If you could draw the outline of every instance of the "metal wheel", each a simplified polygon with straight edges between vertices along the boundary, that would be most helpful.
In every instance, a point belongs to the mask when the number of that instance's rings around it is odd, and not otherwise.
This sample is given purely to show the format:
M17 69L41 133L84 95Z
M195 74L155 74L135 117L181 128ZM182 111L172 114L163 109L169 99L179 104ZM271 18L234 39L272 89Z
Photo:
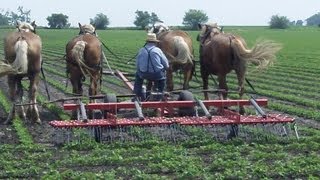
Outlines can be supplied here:
M115 94L108 94L104 97L103 102L106 103L112 103L117 102L117 98ZM107 114L110 113L115 113L115 111L111 110L105 110L104 113L104 117L107 118Z

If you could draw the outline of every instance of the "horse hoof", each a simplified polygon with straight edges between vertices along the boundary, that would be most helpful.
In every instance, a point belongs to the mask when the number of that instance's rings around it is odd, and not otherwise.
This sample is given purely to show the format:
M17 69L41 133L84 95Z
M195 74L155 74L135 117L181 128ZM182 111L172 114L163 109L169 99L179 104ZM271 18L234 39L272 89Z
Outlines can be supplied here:
M39 119L38 119L34 122L37 124L42 124L41 120Z

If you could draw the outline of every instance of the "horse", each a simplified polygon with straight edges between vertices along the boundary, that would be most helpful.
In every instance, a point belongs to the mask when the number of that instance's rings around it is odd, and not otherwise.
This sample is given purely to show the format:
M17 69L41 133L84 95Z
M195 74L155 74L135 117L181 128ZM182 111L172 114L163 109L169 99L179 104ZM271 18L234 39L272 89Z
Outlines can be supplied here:
M281 45L270 40L266 40L258 42L250 49L247 48L245 41L242 37L228 33L222 32L220 27L216 23L212 24L198 24L198 26L201 31L197 38L200 43L200 69L203 82L203 89L208 90L208 76L212 74L217 76L219 89L225 90L220 95L220 99L227 99L228 87L226 81L226 75L234 70L237 76L238 82L240 100L244 93L244 83L246 71L246 64L249 62L255 65L259 68L266 68L271 65L276 59L276 53L281 49ZM208 99L208 92L204 90L204 96L207 101ZM241 105L239 112L244 115L244 109Z
M40 78L39 76L41 68L42 58L41 52L42 50L42 42L40 37L36 33L36 27L35 20L31 23L17 21L16 25L17 31L8 33L4 39L4 47L5 59L14 71L7 75L9 90L9 96L11 101L15 104L21 104L23 96L23 87L21 82L24 77L27 77L29 80L29 104L26 114L23 106L18 106L22 109L20 109L20 115L23 119L27 119L35 121L37 123L41 123L37 106L36 95L39 83ZM11 122L15 115L15 108L12 108L12 111L9 115L6 122L7 123Z
M185 32L180 30L170 30L167 26L160 22L158 22L152 25L154 26L147 32L151 33L155 33L157 35L157 39L160 41L158 45L160 49L164 52L169 62L169 68L166 75L167 77L166 85L167 87L167 91L172 91L174 87L173 82L173 73L180 69L183 71L184 75L183 89L185 90L189 88L189 82L192 78L193 74L195 71L194 54L191 37Z
M82 84L85 80L86 77L90 76L89 96L97 95L100 91L102 72L102 59L103 55L100 40L97 38L97 34L94 27L90 24L86 25L81 25L79 22L79 34L68 42L66 46L66 64L67 74L71 82L73 88L72 93L78 96L83 96L83 91ZM97 83L100 81L100 84Z

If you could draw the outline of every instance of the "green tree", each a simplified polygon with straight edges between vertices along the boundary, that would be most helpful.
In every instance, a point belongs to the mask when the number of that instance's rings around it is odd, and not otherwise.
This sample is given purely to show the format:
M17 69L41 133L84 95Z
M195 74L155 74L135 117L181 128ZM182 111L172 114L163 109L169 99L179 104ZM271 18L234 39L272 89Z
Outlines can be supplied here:
M31 21L30 16L31 10L25 10L24 12L23 7L24 6L20 6L19 5L18 10L19 15L18 15L20 19L20 21L24 22L28 22L30 23Z
M59 29L68 27L71 25L68 22L68 16L61 13L59 14L52 14L52 15L47 17L48 24L50 28L57 28Z
M303 21L301 20L297 20L295 25L298 26L302 26L303 25Z
M290 21L286 16L273 15L271 18L270 23L269 21L270 27L270 28L275 29L285 29L289 27Z
M109 24L109 18L105 15L102 13L97 14L93 19L90 19L90 23L94 25L96 29L106 29Z
M157 13L156 15L153 11L151 14L150 20L150 24L153 24L159 21L161 21L157 15Z
M4 12L6 13L1 12L3 13L0 13L0 26L7 25L9 25L10 20L9 13L10 12Z
M153 24L158 21L161 21L157 15L153 12L152 11L151 16L149 12L145 11L140 11L138 10L134 13L136 13L136 18L134 22L134 23L136 26L141 28L142 29L143 29L149 25L149 24Z
M315 14L312 16L306 19L307 25L310 26L320 25L320 11L319 13Z
M207 22L208 20L208 16L201 10L191 9L186 12L184 17L183 20L182 24L185 24L183 25L188 26L193 29L197 29L199 23L201 23L202 24Z
M8 20L10 25L15 25L17 21L25 22L29 22L30 24L31 20L30 18L31 10L24 10L22 5L17 8L18 12L17 13L12 11L6 13L8 18L9 18Z

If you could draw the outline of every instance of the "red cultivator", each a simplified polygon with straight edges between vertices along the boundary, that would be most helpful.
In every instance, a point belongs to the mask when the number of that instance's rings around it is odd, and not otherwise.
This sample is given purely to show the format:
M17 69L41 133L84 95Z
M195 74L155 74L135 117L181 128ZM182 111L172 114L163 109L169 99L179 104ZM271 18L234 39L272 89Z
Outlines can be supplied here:
M67 130L70 136L73 128L82 128L91 129L94 134L96 141L102 141L105 139L129 139L134 140L141 139L136 135L132 135L130 128L141 127L149 133L155 133L163 139L177 139L177 133L181 135L183 132L183 140L187 136L188 127L197 128L209 133L213 133L213 136L219 139L225 139L235 137L247 137L251 134L258 136L271 133L283 136L288 136L293 134L298 138L297 130L294 122L294 118L279 114L266 114L261 108L261 106L266 106L268 102L267 99L233 100L208 100L202 101L194 98L191 92L182 90L179 94L179 101L175 101L164 98L167 100L156 102L140 102L136 101L130 102L117 102L116 95L108 95L104 97L104 103L93 103L83 104L79 99L77 104L64 104L64 110L74 111L78 111L78 119L67 121L51 121L50 125L57 129L62 129ZM258 115L240 115L237 111L231 110L233 106L253 106ZM86 112L101 112L95 114L89 119ZM294 132L289 128L288 124L294 124ZM69 135L67 141L71 141ZM173 131L169 133L166 130Z

